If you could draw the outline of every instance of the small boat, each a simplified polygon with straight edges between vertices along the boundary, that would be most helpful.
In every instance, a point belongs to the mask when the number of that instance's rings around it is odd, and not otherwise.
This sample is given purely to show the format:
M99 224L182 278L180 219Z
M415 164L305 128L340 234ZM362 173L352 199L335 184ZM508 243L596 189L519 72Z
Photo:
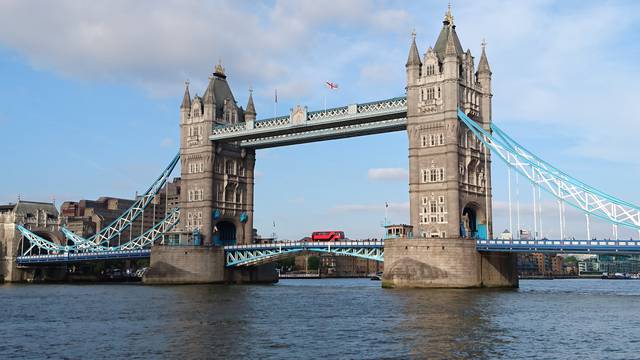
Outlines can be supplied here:
M382 279L382 273L376 273L375 275L371 276L370 280L375 281L381 281Z

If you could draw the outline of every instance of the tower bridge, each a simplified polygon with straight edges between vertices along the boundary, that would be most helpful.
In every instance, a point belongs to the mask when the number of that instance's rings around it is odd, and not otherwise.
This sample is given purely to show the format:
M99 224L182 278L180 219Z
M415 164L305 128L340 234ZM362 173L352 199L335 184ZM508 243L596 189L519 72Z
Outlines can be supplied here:
M421 56L413 33L406 65L406 94L400 97L315 111L297 105L287 116L258 120L251 92L245 109L237 104L222 65L217 65L202 96L191 97L187 83L180 109L180 152L141 198L115 222L87 240L61 227L67 244L59 244L41 237L26 227L17 227L25 239L16 262L25 266L116 258L151 257L151 269L145 276L146 283L176 283L246 281L273 281L274 271L269 264L280 258L304 251L332 253L385 261L383 287L512 287L518 285L515 256L516 252L595 253L640 254L640 242L617 240L601 241L564 239L496 240L493 232L491 162L493 153L511 169L530 182L539 195L542 189L562 205L569 204L585 214L588 235L591 217L611 224L616 232L619 225L640 231L640 207L597 190L563 172L526 149L492 122L492 74L484 44L477 64L470 50L464 51L457 34L452 14L447 11L437 41ZM253 244L255 153L258 149L382 133L405 130L408 137L410 223L413 228L413 236L376 242L300 242ZM137 238L117 246L110 245L144 210L179 161L181 165L182 190L180 204L167 218ZM167 246L167 237L180 246Z

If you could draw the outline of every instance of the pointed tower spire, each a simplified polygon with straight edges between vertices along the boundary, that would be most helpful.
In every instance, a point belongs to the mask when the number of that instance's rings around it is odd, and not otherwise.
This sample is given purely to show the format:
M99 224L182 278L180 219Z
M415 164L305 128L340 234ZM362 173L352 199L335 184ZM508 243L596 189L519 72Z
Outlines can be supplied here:
M454 34L453 29L448 33L446 46L445 51L445 55L447 56L452 55L456 55L458 54L456 44L454 37Z
M481 57L478 66L478 74L487 74L491 75L491 71L486 54L485 48L486 49L487 42L483 39L482 44L481 42L482 50Z
M249 114L254 116L255 118L256 112L253 99L252 96L253 89L251 87L249 90L249 97L247 105L245 112L245 114Z
M215 78L214 76L210 76L208 85L203 96L203 100L205 105L211 105L215 103L214 84Z
M412 37L412 41L406 65L406 67L413 66L420 66L422 65L417 47L415 39L416 39L416 34L415 30L414 30L411 35Z
M180 109L190 109L191 107L191 100L189 90L189 80L185 81L185 91L182 103Z

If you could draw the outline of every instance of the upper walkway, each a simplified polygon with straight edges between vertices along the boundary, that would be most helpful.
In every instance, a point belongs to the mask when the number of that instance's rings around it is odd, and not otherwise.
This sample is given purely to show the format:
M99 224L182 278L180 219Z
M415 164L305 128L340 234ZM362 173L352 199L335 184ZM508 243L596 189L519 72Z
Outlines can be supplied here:
M343 138L405 130L406 128L407 102L406 97L397 97L373 102L357 104L317 111L308 112L306 108L298 107L292 111L290 115L262 120L245 122L237 124L217 127L213 128L209 139L213 141L239 141L241 147L264 148Z

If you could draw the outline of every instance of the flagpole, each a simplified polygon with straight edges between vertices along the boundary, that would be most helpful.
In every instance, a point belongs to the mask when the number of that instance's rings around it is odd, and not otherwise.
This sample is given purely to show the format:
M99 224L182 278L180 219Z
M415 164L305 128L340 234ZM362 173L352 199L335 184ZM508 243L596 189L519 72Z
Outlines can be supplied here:
M387 226L388 224L388 202L385 202L385 218L384 225Z

